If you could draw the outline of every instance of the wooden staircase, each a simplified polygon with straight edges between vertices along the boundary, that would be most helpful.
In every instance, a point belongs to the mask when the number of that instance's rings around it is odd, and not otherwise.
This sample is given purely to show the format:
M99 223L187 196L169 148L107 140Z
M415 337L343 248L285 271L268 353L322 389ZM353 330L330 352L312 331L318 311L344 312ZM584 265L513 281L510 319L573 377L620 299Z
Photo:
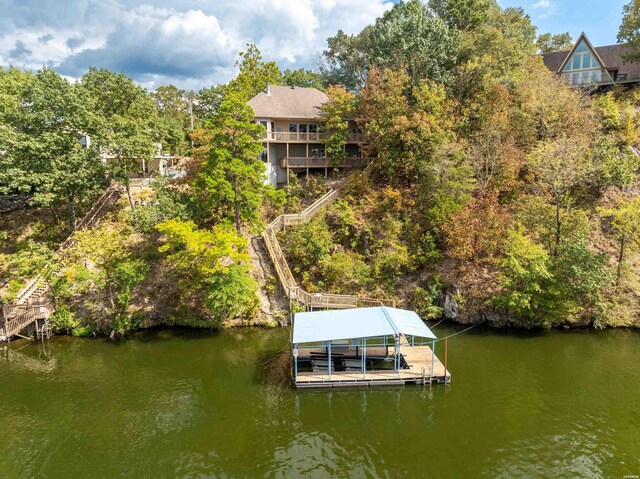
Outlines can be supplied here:
M286 214L278 216L273 222L268 225L262 235L265 245L276 271L279 280L289 300L297 302L308 310L319 309L343 309L379 306L385 305L395 307L395 300L364 298L358 296L320 293L309 293L303 290L297 283L289 267L284 254L277 238L277 233L284 230L288 226L296 225L308 222L334 200L338 197L338 190L334 189L328 192L310 206L298 214Z
M55 304L50 286L43 275L39 275L29 281L25 287L18 293L17 298L3 306L3 319L0 323L0 342L9 340L31 325L35 325L35 337L42 340L50 338L51 334L49 319L55 310ZM75 231L89 229L97 225L111 205L121 197L123 188L113 182L104 193L75 227L71 234L58 248L59 253L73 244ZM57 275L57 270L52 273Z

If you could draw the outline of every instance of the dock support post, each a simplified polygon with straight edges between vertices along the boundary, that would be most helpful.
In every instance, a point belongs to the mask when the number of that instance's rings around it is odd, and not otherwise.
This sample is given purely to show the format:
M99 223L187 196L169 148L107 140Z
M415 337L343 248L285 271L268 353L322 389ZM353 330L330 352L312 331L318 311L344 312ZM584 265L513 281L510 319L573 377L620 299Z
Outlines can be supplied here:
M363 342L362 349L362 363L363 379L367 378L366 377L366 338L363 338L362 341Z
M435 340L432 340L432 358L431 373L432 378L434 374L434 367L435 349Z
M294 377L296 382L297 382L298 366L298 345L296 344L294 344Z
M398 335L397 340L397 373L399 378L400 376L401 363L401 359L400 348L401 348L400 335Z
M333 342L329 341L328 346L328 374L330 379L331 379L332 373L332 366L331 351L332 343Z
M444 375L444 382L446 385L447 380L447 376L448 366L447 368L448 360L448 337L444 337L444 366L445 370Z

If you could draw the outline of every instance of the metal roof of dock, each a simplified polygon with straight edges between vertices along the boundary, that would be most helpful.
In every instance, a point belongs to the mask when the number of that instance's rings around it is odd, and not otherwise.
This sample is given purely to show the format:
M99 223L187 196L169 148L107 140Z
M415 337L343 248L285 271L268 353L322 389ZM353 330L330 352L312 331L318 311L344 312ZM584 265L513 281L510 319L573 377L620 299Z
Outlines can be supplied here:
M437 338L416 313L412 311L381 306L377 307L296 313L294 318L293 333L293 344L383 336L387 335L392 336L398 334L409 335L432 339Z

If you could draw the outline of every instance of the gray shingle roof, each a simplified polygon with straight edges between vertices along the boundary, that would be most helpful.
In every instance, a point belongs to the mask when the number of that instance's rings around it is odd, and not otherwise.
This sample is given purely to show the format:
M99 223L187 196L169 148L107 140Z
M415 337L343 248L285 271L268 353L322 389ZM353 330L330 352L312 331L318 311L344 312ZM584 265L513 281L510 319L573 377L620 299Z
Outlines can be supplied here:
M254 112L256 118L276 119L280 118L285 119L314 119L318 117L319 112L318 108L323 104L327 102L328 98L326 94L314 88L310 88L283 86L271 85L269 95L262 91L248 102Z

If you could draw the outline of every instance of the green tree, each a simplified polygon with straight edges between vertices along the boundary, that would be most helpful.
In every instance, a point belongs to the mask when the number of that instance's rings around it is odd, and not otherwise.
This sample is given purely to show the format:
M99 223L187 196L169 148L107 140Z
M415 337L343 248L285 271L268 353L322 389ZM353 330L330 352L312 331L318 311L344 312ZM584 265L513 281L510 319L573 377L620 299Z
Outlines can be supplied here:
M604 208L600 210L600 215L610 220L612 229L619 242L619 249L617 257L618 263L616 273L616 286L619 285L625 257L626 250L630 248L636 248L640 243L640 198L633 198L631 199L619 199L614 208Z
M640 0L632 0L623 7L623 16L617 37L618 42L627 44L627 49L624 55L625 60L630 61L637 61L640 57Z
M589 144L584 138L565 138L554 142L542 143L529 155L529 165L541 190L541 194L547 197L555 209L555 245L552 254L557 255L561 241L563 215L572 208L573 200L572 192L577 186L584 185L599 169L590 155L585 155L585 150Z
M130 205L133 210L133 202L130 189L130 176L138 172L142 161L148 160L154 152L156 142L160 139L158 134L156 110L152 100L144 89L123 74L117 74L103 68L97 69L92 67L81 79L80 86L85 91L89 109L93 112L89 132L94 142L100 146L101 150L112 157L109 163L112 176L125 185Z
M75 223L78 206L85 205L104 187L105 181L104 169L95 145L83 149L78 140L86 133L86 128L89 123L89 114L84 97L78 87L71 84L51 69L45 68L33 75L19 75L10 70L2 75L0 79L7 86L0 100L0 148L3 152L0 156L0 193L18 192L32 194L31 204L49 208L57 219L60 206L66 206L71 225Z
M196 184L206 208L210 209L218 220L233 220L239 235L242 230L242 221L257 225L264 196L265 166L258 157L264 147L257 141L265 128L253 121L253 112L240 94L229 92L221 104L217 114L210 123L212 137L209 157L203 165Z
M301 69L292 70L288 69L283 72L280 82L284 85L302 87L310 87L325 91L325 86L323 80L322 75L316 71L299 68Z
M235 79L228 83L227 90L234 93L242 100L247 101L266 88L266 84L278 84L281 77L281 73L276 63L272 61L266 62L262 60L262 56L259 50L255 44L247 44L247 50L239 54L240 57L235 66L239 68L239 72Z
M192 93L178 88L173 85L159 86L158 88L149 94L155 103L159 119L158 126L159 134L164 147L172 151L176 151L183 146L187 136L187 132L191 130L191 111Z
M211 119L215 116L222 101L223 101L226 90L226 85L213 85L210 87L206 87L201 89L196 92L193 102L193 110L194 114L199 121L202 124Z
M333 164L337 165L345 159L346 153L345 147L347 138L349 133L349 120L354 120L356 113L356 95L348 91L344 87L336 86L330 86L327 92L328 102L321 106L319 117L326 130L326 136L324 142L326 154Z
M166 262L170 265L182 287L184 294L188 296L203 288L206 293L206 301L207 309L217 321L238 317L247 318L254 316L258 309L257 283L250 275L247 250L247 240L237 234L230 226L218 225L211 230L198 229L194 223L173 219L157 225L157 229L163 236L159 251L166 254Z
M417 84L419 80L427 78L439 83L446 83L452 79L451 70L456 62L461 36L455 27L451 27L443 20L433 14L421 0L410 0L397 3L381 17L377 19L371 34L371 48L368 55L370 64L380 67L386 67L394 69L406 69L412 84Z
M545 298L548 285L553 276L550 270L550 258L544 248L533 241L520 227L509 231L505 245L505 252L500 264L502 293L496 296L493 301L496 306L504 308L520 316L533 320L540 319L544 320L544 315L539 313L545 309L546 302Z
M319 61L319 69L325 85L340 85L351 91L357 91L363 86L369 66L369 60L368 56L370 48L372 27L368 26L356 35L347 35L341 30L334 36L327 39L327 49L323 51L322 55Z
M573 47L573 43L572 38L569 32L558 34L545 33L538 36L536 43L539 53L548 53L569 50Z
M441 18L451 26L461 30L467 30L485 22L488 16L488 12L491 7L497 8L492 0L429 0L429 7Z

